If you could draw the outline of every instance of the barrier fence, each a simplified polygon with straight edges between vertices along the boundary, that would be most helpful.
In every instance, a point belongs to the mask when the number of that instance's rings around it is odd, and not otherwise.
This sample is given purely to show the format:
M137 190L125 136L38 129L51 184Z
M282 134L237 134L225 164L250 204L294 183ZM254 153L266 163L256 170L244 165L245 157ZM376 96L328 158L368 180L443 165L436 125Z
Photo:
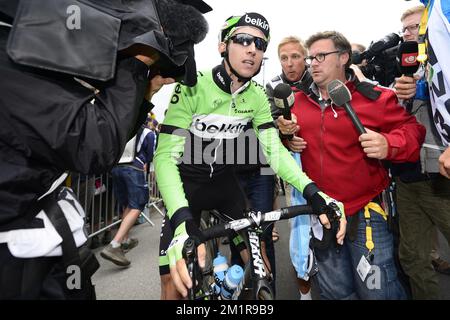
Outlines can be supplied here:
M83 175L76 173L72 173L66 184L73 189L85 211L86 215L86 221L89 237L92 237L110 229L121 222L121 214L120 209L115 199L113 191L112 177L110 173L99 175ZM154 223L150 218L150 214L155 211L164 217L165 213L161 196L156 184L156 182L153 165L151 165L147 178L149 195L149 200L139 218L140 223L145 221L154 227Z

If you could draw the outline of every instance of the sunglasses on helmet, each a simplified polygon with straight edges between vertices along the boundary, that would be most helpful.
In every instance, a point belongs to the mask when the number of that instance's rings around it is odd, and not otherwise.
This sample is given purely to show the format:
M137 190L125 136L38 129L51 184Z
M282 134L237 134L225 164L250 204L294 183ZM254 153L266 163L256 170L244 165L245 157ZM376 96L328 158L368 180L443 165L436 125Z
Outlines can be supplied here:
M254 43L256 48L257 49L262 51L265 52L268 44L267 41L262 38L250 35L251 34L243 33L239 33L229 38L233 41L233 42L242 45L246 47Z

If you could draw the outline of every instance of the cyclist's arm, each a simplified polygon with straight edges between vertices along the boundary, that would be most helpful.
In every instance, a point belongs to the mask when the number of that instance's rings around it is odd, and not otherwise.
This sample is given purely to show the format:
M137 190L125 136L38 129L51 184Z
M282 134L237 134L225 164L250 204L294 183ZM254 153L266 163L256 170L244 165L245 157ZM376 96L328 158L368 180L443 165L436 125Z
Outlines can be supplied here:
M167 213L170 219L180 209L188 207L188 202L185 195L179 171L177 164L183 154L185 141L189 134L188 129L192 121L192 111L187 97L185 93L185 87L178 84L176 86L158 137L158 142L154 160L155 172L157 183L167 209Z
M189 88L178 84L175 88L166 116L162 125L159 137L158 145L154 159L156 179L165 204L168 210L167 214L174 233L173 238L167 250L167 257L169 261L171 278L176 288L183 296L187 296L187 288L192 288L192 282L182 256L182 251L183 245L188 236L193 238L198 246L197 251L197 255L200 267L204 268L206 252L204 244L200 244L201 241L201 235L193 220L184 191L179 170L177 165L183 154L186 140L190 135L187 129L191 126L192 116L195 110L196 103L192 101L199 94L195 94L195 88Z

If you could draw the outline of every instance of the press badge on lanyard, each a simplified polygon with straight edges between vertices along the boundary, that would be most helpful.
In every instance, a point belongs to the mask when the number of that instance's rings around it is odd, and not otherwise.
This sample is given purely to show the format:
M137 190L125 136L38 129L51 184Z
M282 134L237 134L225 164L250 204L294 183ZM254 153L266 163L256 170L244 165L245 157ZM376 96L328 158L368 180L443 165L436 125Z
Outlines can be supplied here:
M367 256L362 255L362 256L359 263L358 264L357 268L357 272L362 281L363 282L364 282L371 269L372 266L371 266L366 257Z
M365 245L368 250L367 255L362 255L357 267L357 272L363 282L364 282L371 269L371 265L368 261L373 262L374 255L373 250L375 246L374 243L372 233L372 229L370 221L371 220L370 213L370 209L376 214L380 214L386 222L387 218L387 214L380 205L374 202L369 202L364 208L364 216L366 224L366 241Z

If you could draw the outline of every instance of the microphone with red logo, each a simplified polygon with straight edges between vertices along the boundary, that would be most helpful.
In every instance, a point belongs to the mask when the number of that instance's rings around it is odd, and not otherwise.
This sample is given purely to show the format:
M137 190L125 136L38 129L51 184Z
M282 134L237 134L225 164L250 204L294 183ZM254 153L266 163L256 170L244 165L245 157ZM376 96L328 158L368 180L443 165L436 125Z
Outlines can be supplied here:
M327 84L327 91L330 98L335 105L344 107L345 110L349 116L354 125L360 134L366 133L365 129L352 107L350 103L352 98L351 94L349 90L342 81L336 79Z
M280 83L274 88L273 95L274 103L278 108L282 109L282 114L285 120L291 120L291 113L290 108L294 105L295 99L294 94L291 88L288 84L284 83ZM290 135L283 135L290 140L294 137L291 133Z
M418 69L420 64L417 60L418 52L418 43L415 41L406 41L401 43L398 50L397 55L397 61L400 72L405 76L413 78L414 74L416 73ZM407 110L412 110L413 97L404 101L404 106L405 104Z
M415 41L406 41L401 43L398 50L397 55L397 62L401 73L406 76L411 77L416 73L418 69L420 64L417 60L418 52L418 43Z

